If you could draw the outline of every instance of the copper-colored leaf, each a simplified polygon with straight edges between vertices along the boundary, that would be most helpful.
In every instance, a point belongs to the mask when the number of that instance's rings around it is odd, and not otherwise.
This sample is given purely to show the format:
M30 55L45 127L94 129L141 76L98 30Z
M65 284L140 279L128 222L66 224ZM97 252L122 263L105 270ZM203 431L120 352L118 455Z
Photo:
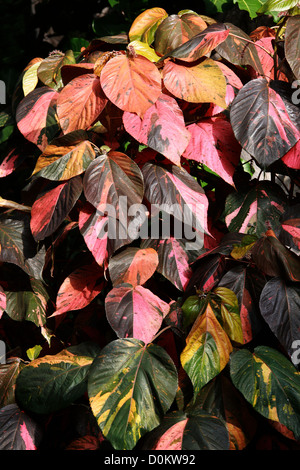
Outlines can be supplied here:
M156 66L149 60L142 56L131 57L121 54L109 60L102 71L100 79L101 85L107 97L118 107L124 111L135 112L142 118L148 108L154 104L160 95L161 91L161 78L160 73Z
M71 80L62 90L59 95L57 103L57 112L61 127L65 134L80 129L86 129L92 125L106 105L107 100L102 90L98 77L93 74L85 74Z

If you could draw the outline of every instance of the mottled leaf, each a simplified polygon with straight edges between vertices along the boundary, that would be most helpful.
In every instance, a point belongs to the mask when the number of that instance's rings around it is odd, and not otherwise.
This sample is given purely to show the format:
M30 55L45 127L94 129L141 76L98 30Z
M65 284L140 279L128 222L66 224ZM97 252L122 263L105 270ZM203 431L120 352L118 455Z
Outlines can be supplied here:
M245 150L251 155L253 155L261 168L265 169L277 160L284 156L296 143L300 137L300 132L292 120L283 100L279 94L269 86L268 80L261 78L249 81L238 93L232 104L230 111L230 119L235 136ZM299 122L299 110L297 119Z
M229 440L228 431L224 423L216 416L199 407L195 407L185 412L181 411L175 411L167 415L159 426L152 432L148 438L151 444L151 449L158 451L184 451L217 450L229 450ZM173 463L178 463L180 455L174 453Z
M109 262L109 274L114 287L121 283L128 283L135 287L138 285L143 285L155 272L159 262L159 258L157 252L152 248L148 248L142 249L133 247L129 247L112 257Z
M37 247L30 230L30 215L26 212L14 211L6 214L4 213L0 215L0 261L15 264L28 274L31 275L37 279L41 279L41 274L43 267L43 250L37 251Z
M197 161L204 164L231 185L234 185L233 178L234 173L240 161L240 146L234 136L231 125L226 119L211 118L201 121L196 124L192 124L187 127L191 134L191 139L183 155L185 158Z
M151 45L154 39L155 33L159 25L168 15L166 11L162 8L154 7L156 8L151 8L144 11L139 15L135 19L130 28L128 35L131 42L137 40Z
M178 382L176 369L171 359L164 349L154 344L146 345L137 339L120 339L110 343L101 351L101 355L94 362L88 377L88 390L90 405L102 432L116 450L130 450L134 448L138 440L146 433L158 426L163 415L170 407L175 397Z
M116 106L124 111L134 112L142 118L149 107L153 105L161 94L161 79L160 72L154 64L143 56L131 57L121 54L109 60L102 70L100 78L101 85L104 92L108 99L113 102Z
M42 439L42 432L40 426L35 422L33 418L29 416L15 404L10 404L0 409L0 450L16 450L23 451L28 450L32 451L37 449Z
M248 266L239 265L228 271L222 278L218 285L226 287L232 290L236 295L239 303L240 315L243 333L244 342L245 344L253 340L253 339L261 329L262 323L258 306L259 300L259 296L265 284L265 279L259 272Z
M258 73L263 76L264 74L263 68L260 62L255 45L252 42L249 36L241 29L234 25L230 23L224 23L229 29L229 34L225 40L221 44L216 47L216 51L221 55L221 57L231 64L242 66L250 66Z
M175 164L180 165L182 155L188 144L190 137L189 133L185 126L184 118L182 112L175 99L165 94L161 94L154 105L149 108L144 115L143 120L135 113L124 112L123 121L126 131L131 135L139 142L144 144L162 154Z
M95 262L82 266L69 274L63 282L58 291L56 301L56 311L50 316L56 316L74 310L78 310L85 307L102 291L104 284L103 269Z
M179 290L184 291L192 275L192 270L189 264L189 258L182 242L174 237L157 240L150 239L143 242L142 246L144 247L148 246L153 248L157 251L159 263L157 269L157 271L175 285Z
M116 151L110 151L107 155L105 154L98 157L94 160L85 173L83 181L85 198L103 215L107 211L109 216L114 217L118 217L122 211L126 212L127 208L135 204L141 204L144 190L143 185L143 179L141 171L134 161L124 154Z
M255 230L255 234L259 237L266 232L270 226L275 232L281 227L280 222L280 218L284 211L286 206L286 198L284 193L278 185L274 185L270 182L266 181L261 181L247 193L239 192L232 193L227 197L225 207L225 221L228 228L231 232L238 232L247 233Z
M188 102L197 103L214 103L223 108L227 107L225 100L226 92L226 80L221 70L212 59L205 59L200 64L187 66L175 63L171 61L167 62L163 69L162 75L164 84L168 91L176 97Z
M38 68L37 73L39 80L46 85L56 90L60 89L63 85L61 74L61 69L63 65L70 64L75 64L75 59L74 54L72 50L68 50L65 54L59 51L55 51L48 56L47 58L43 59Z
M262 270L266 274L270 276L278 276L288 281L299 282L300 280L300 260L298 256L283 245L277 238L272 230L268 230L262 238L257 241L251 252L253 260L258 268Z
M55 232L67 216L78 199L82 191L82 181L80 175L62 183L51 182L46 184L41 193L39 194L32 207L30 225L31 231L35 240L42 240Z
M96 155L96 146L88 140L82 140L83 134L79 133L79 135L76 130L73 134L67 135L65 137L60 137L52 141L45 149L43 153L39 157L32 175L39 174L40 177L54 181L67 180L83 173L94 159ZM70 137L70 135L74 137L74 139ZM78 139L75 138L78 135Z
M47 414L65 408L81 397L86 392L87 384L87 376L94 358L99 354L100 350L96 344L82 343L80 345L69 347L54 355L47 355L30 362L27 366L22 369L17 379L16 386L16 397L22 408L39 414Z
M57 102L57 113L63 133L66 134L79 129L86 129L92 125L95 122L106 105L107 101L100 84L99 77L93 74L85 74L77 77L70 81L60 92Z
M191 380L194 390L194 398L204 385L206 385L212 379L222 371L229 361L229 356L232 350L232 346L230 340L218 321L209 303L204 312L198 316L191 330L186 339L186 345L180 356L182 366Z
M229 30L226 25L222 24L215 23L205 28L202 32L195 35L185 43L165 54L162 59L169 57L182 60L188 62L195 61L202 57L207 55L226 39L229 33Z
M24 367L25 363L19 358L14 357L10 359L6 358L5 364L0 364L0 397L1 395L0 404L0 409L7 405L15 403L15 385L16 379L21 369Z
M149 290L139 285L134 287L128 284L120 284L109 292L105 300L105 306L107 318L111 326L117 334L119 338L124 338L131 337L142 341L146 344L150 343L155 335L161 327L164 317L168 314L170 309L169 305Z
M204 20L200 16L195 13L184 13L182 14L175 15L177 14L170 15L161 23L157 29L155 36L154 48L159 55L164 56L180 46L199 33L204 30L207 26Z
M253 353L245 349L236 351L232 354L230 362L230 372L231 378L234 384L256 411L267 418L280 423L284 425L294 433L296 439L299 439L300 433L300 408L299 403L300 377L292 363L284 356L279 352L272 348L264 346L259 346L255 348Z
M54 90L45 86L37 88L24 97L17 107L16 114L16 120L18 128L25 138L39 147L43 151L48 142L47 134L49 131L47 128L47 121L49 109L50 109L52 104L58 97L58 93Z
M296 78L300 80L300 20L300 16L293 16L288 19L286 25L285 40L284 44L285 52L286 59L290 66Z
M194 228L200 232L207 231L207 215L208 201L202 188L187 171L174 165L162 166L150 163L146 163L142 168L145 184L145 198L152 204L169 214L174 215L175 218L184 223L184 234L185 238L192 240L196 233L190 229ZM179 239L183 237L179 230L175 237Z

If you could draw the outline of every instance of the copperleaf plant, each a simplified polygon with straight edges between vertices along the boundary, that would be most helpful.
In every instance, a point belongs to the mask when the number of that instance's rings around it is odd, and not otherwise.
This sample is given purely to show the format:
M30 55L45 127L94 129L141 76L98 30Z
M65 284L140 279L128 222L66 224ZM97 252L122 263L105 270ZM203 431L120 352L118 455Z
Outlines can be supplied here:
M13 107L1 121L10 126L8 137L1 144L0 176L4 184L0 202L0 338L7 348L6 364L0 364L0 448L28 449L45 448L60 415L68 421L70 409L76 409L81 426L72 431L65 448L91 448L176 450L257 448L263 421L265 433L285 448L300 448L300 388L299 377L300 349L300 214L299 187L300 109L296 84L299 77L300 31L295 2L279 2L287 13L275 26L249 35L231 23L222 23L189 9L170 15L160 7L145 10L135 19L127 35L95 39L79 53L54 51L48 58L34 58L21 76L22 91L15 94ZM253 2L264 11L272 11L274 1ZM254 16L251 2L240 2ZM19 325L24 329L21 344Z

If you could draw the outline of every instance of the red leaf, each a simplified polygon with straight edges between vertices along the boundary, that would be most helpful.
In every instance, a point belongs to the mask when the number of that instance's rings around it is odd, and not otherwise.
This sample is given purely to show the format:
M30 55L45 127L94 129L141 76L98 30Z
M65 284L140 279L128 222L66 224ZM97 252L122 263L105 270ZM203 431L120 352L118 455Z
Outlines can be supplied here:
M20 166L27 156L27 155L24 148L26 144L23 147L22 152L17 148L15 148L8 153L8 154L3 160L0 165L0 178L3 177L7 176L13 172L14 172L17 167Z
M142 118L145 113L156 101L161 93L161 78L160 73L155 64L144 57L140 55L133 58L129 58L125 55L118 55L108 61L101 73L100 80L103 90L108 98L118 107L124 111L134 112Z
M87 63L69 64L63 65L60 71L64 86L66 86L69 82L75 78L85 74L92 73L94 69L94 63L90 63L86 62Z
M60 123L62 129L65 134L80 129L86 129L92 125L106 105L107 100L100 86L99 77L93 74L85 74L75 78L64 87L59 95L57 103L57 113Z
M117 286L110 291L106 298L105 303L107 318L111 326L120 338L132 337L140 340L147 344L151 341L160 328L164 317L169 313L170 305L163 301L149 290L141 286L134 287L127 284Z
M50 317L56 316L69 311L81 309L85 307L102 291L104 284L103 271L96 262L79 268L71 273L64 281L60 287L57 295L56 306L56 310Z
M180 158L185 149L190 139L190 135L186 128L182 112L175 99L165 94L161 94L155 104L150 107L145 113L143 119L134 113L125 112L123 116L123 121L126 131L134 137L138 141L157 151L166 157L176 165L180 165Z
M298 140L298 141L281 159L284 164L290 168L297 170L300 170L300 140Z
M32 207L30 225L31 231L35 240L42 240L53 233L63 221L73 207L80 195L82 190L82 181L79 176L58 184L54 183L46 184L42 194L38 196Z
M46 86L35 89L29 93L20 103L17 108L16 115L17 126L26 139L35 144L43 151L48 142L45 132L45 128L47 123L48 110L52 102L58 98L59 94L54 90Z
M197 161L204 164L209 168L216 173L225 181L231 185L234 185L232 177L239 162L241 148L234 135L230 123L224 119L212 118L196 124L191 124L188 128L192 136L189 144L183 155L185 158Z

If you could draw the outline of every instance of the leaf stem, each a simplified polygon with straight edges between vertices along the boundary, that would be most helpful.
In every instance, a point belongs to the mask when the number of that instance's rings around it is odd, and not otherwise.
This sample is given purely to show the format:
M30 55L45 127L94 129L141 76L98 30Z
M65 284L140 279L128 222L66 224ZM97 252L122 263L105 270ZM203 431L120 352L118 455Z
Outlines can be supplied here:
M272 59L273 57L272 53L265 48L259 44L249 39L236 35L232 33L228 33L233 37L235 37L251 44L257 47L258 47L268 54Z

